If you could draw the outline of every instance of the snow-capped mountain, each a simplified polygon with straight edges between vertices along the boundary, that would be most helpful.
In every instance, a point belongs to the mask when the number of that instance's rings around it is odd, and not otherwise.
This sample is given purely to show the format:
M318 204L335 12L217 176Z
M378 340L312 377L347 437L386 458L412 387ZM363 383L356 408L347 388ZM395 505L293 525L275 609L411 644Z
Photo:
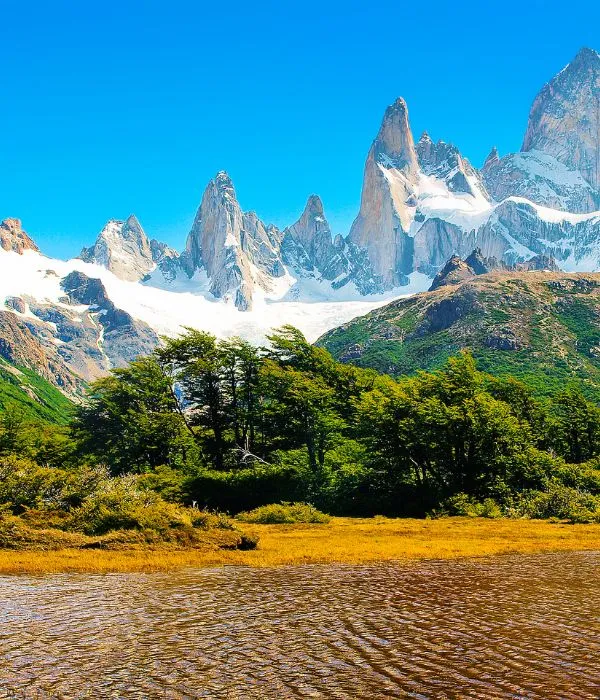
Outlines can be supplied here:
M196 277L188 278L183 271L178 258L156 256L156 266L145 282L124 279L102 265L77 258L67 261L45 257L29 236L22 230L20 221L12 219L0 223L0 357L19 365L30 366L73 397L80 390L82 381L89 381L103 375L111 368L123 366L140 355L148 354L159 342L159 335L176 335L189 326L209 331L221 337L238 335L262 343L271 330L285 323L293 323L313 341L326 330L380 305L383 301L357 301L300 303L292 301L269 303L264 299L256 300L254 310L242 311L234 305L204 294L192 293L176 285L184 275L184 283L195 289ZM173 262L175 274L171 281L166 279L160 266L165 260ZM161 277L163 288L150 284L155 277ZM164 247L153 245L157 251L164 253Z
M405 101L401 97L388 107L366 159L360 209L347 236L332 234L321 198L311 194L299 219L281 230L240 207L232 180L223 170L206 187L182 253L146 235L137 217L108 221L92 247L84 248L79 258L65 262L45 257L15 218L0 223L0 347L0 356L14 357L20 342L29 337L31 347L46 348L45 368L63 366L56 383L70 388L70 375L91 379L155 347L160 334L175 334L188 325L223 336L238 335L261 342L272 328L288 322L299 327L311 341L329 329L396 297L428 289L436 274L454 254L464 259L473 249L510 266L541 256L552 257L564 271L600 271L600 58L594 50L585 49L541 90L533 104L521 152L501 156L493 149L480 172L450 143L432 140L426 132L415 144Z
M224 171L208 182L182 255L157 241L150 241L134 215L125 222L109 221L93 247L83 251L81 258L104 266L123 279L143 281L146 285L187 291L233 304L244 312L263 302L367 299L382 300L406 291L423 289L453 253L464 257L475 247L510 264L541 254L552 255L565 270L600 268L600 232L598 223L600 151L600 56L590 49L582 49L571 63L543 88L533 103L522 151L501 157L494 148L479 172L453 144L434 140L425 132L415 144L406 103L401 97L388 107L366 159L360 209L347 237L332 235L320 197L311 195L299 220L282 231L262 221L255 212L242 212L233 183Z

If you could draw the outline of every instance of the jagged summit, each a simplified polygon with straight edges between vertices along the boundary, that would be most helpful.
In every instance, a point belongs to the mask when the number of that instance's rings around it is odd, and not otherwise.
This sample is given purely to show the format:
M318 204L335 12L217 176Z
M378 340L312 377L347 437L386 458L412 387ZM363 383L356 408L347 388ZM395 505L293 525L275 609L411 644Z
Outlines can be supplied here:
M578 52L573 60L570 65L576 64L585 65L600 66L600 53L593 49L589 47L582 47Z
M285 264L301 275L319 276L326 280L333 280L348 270L348 263L340 246L333 241L331 230L325 215L322 200L318 195L313 194L308 197L306 205L299 219L294 224L283 231L282 250Z
M254 212L243 213L237 200L233 183L225 171L220 171L207 185L186 243L185 260L186 270L190 278L197 271L204 270L210 281L210 293L217 298L233 301L239 309L248 310L252 307L255 295L267 295L273 291L273 280L283 276L285 271L273 230L265 225Z
M0 224L0 246L3 250L15 252L22 255L25 250L31 250L39 252L39 248L36 244L22 228L22 224L20 220L16 218L6 218Z
M410 127L407 104L403 98L399 97L395 102L386 109L380 129L372 147L374 158L386 166L391 166L404 171L409 175L416 173L418 169L417 159L413 137Z
M399 288L424 289L455 252L462 260L475 248L481 248L482 261L494 257L503 265L518 265L539 255L553 256L566 269L595 269L600 263L600 190L593 185L600 162L595 104L600 90L598 75L599 55L592 49L582 49L574 60L542 89L533 106L523 152L500 156L494 146L479 172L450 140L434 142L426 130L415 144L405 100L401 97L386 108L366 158L360 208L347 237L333 236L319 195L310 195L298 220L282 229L264 223L255 211L242 211L231 176L222 169L207 183L182 255L157 239L149 240L136 217L109 221L92 247L83 250L82 259L105 266L121 278L165 289L174 289L231 303L241 310L250 310L256 301L335 301L401 293Z
M490 152L486 158L483 166L483 170L488 169L497 163L500 159L498 151L496 146L493 146Z
M86 262L102 265L114 273L117 277L129 281L137 281L143 278L155 267L150 242L136 216L132 214L125 221L114 219L109 220L100 233L94 245L81 251L80 258Z

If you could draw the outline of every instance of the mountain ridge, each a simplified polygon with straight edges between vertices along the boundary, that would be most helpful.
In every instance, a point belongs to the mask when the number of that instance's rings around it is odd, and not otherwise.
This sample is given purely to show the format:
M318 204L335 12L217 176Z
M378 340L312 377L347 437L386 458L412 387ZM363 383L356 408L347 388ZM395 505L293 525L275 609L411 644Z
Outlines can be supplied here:
M155 347L161 335L175 335L187 326L202 328L222 337L237 335L262 343L273 327L288 323L298 326L311 341L330 329L396 298L424 291L442 274L441 286L468 284L495 259L496 271L510 272L543 265L583 273L600 270L600 195L593 164L596 151L600 155L600 134L595 131L594 106L600 91L600 58L592 49L581 51L567 67L547 83L534 99L521 152L502 156L493 148L480 171L455 146L442 140L433 141L426 131L415 142L405 99L399 98L387 108L366 157L359 211L347 235L333 235L321 197L311 193L298 220L280 229L240 206L233 182L225 171L219 171L205 188L182 252L148 236L135 215L107 221L93 245L83 249L78 259L61 261L45 257L17 219L6 219L0 227L0 313L11 315L5 326L33 336L56 368L54 383L67 393L77 393L82 382L87 382ZM454 268L444 273L443 268L455 256ZM480 250L476 260L464 261L476 249ZM71 388L69 374L78 377Z

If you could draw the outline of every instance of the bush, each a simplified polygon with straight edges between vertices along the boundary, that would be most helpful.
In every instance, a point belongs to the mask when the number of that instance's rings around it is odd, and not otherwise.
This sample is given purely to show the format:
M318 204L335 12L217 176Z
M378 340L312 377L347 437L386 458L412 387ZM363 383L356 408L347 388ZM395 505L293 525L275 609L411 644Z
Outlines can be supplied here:
M272 504L259 507L251 511L241 512L236 516L238 520L249 523L266 524L320 523L328 523L331 517L306 503L284 503L279 504Z
M503 516L502 508L491 498L487 498L480 502L467 494L462 492L454 495L443 502L440 508L431 514L434 518L446 515L455 516L498 518Z
M541 519L556 518L574 523L581 523L600 522L600 497L579 490L559 483L552 483L546 491L540 491L523 494L518 500L517 509L521 514L532 518Z
M306 476L301 465L287 464L263 465L231 471L204 470L186 483L190 498L195 500L205 508L216 509L233 513L253 509L273 502L302 500L307 498Z
M68 548L78 548L86 541L85 536L76 533L64 532L62 530L46 528L40 529L32 527L22 519L4 512L0 512L0 549L35 550L54 550Z

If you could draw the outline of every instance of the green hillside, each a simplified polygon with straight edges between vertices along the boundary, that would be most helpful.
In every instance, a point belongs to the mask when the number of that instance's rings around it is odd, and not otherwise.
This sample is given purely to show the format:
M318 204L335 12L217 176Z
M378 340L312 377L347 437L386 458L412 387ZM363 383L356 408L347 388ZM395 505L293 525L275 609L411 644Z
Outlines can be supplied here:
M61 424L66 423L73 405L71 401L66 397L55 387L32 370L27 368L15 367L0 358L0 412L11 410L18 410L23 418L27 420L43 421Z
M498 376L513 375L526 381L542 393L552 393L570 383L579 384L588 395L600 398L600 274L575 274L540 272L494 272L473 278L453 286L447 286L389 304L327 333L317 342L339 360L398 376L441 367L448 358L463 349L470 349L477 361L480 369Z

